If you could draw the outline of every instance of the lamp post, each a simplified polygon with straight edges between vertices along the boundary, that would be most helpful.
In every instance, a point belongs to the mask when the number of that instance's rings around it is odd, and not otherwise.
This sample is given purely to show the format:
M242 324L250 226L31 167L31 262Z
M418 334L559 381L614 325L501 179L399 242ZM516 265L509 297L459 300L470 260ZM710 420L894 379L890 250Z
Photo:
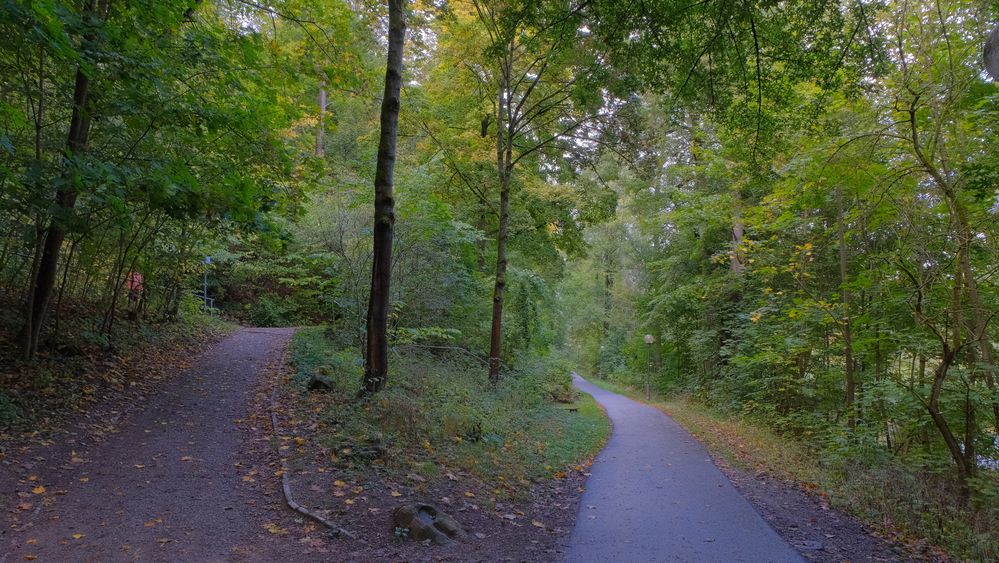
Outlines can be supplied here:
M650 379L653 367L652 352L652 345L654 342L654 337L650 334L645 334L644 339L647 346L647 352L648 368L646 373L645 382L646 399L647 401L651 399Z

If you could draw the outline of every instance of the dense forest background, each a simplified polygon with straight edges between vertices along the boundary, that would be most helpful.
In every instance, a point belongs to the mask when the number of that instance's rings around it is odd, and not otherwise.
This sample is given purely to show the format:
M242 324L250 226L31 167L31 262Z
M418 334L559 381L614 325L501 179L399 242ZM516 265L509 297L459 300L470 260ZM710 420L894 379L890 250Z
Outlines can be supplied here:
M996 18L992 4L963 0L793 3L577 0L549 2L409 2L396 181L389 347L447 350L487 362L497 337L504 373L511 377L544 363L621 383L692 396L725 412L749 417L801 442L844 481L855 475L898 488L914 521L903 523L940 542L959 535L966 557L995 552L999 415L996 364L999 91L982 69L982 48ZM99 0L26 2L1 0L0 9L0 324L5 362L0 421L29 417L20 371L31 362L113 351L131 339L201 318L206 288L212 311L256 326L325 324L342 348L343 365L361 364L371 275L373 189L387 26L386 6L361 0ZM867 506L876 520L892 510ZM496 295L503 324L496 332Z

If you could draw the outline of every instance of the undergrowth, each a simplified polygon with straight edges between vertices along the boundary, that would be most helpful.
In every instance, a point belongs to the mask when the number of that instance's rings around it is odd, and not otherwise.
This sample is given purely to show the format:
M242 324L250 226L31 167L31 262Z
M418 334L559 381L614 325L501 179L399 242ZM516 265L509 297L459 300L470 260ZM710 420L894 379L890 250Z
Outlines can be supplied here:
M564 476L563 470L595 453L606 440L610 429L608 420L590 396L576 393L571 386L571 366L557 358L534 359L508 371L498 385L488 383L485 366L472 357L401 348L391 358L387 389L368 400L357 400L363 365L355 350L338 344L323 328L299 329L292 342L291 353L298 374L291 384L296 392L305 392L305 384L314 374L330 382L333 387L322 409L318 431L320 442L341 465L363 468L374 463L387 472L416 473L426 478L436 478L444 471L459 469L495 483L514 496L528 480ZM383 449L386 455L378 456L372 450Z
M946 473L927 471L905 465L897 460L881 459L873 462L854 456L834 455L806 444L796 437L781 434L769 428L764 423L737 414L721 412L680 393L664 397L655 393L650 404L666 412L715 453L737 467L771 475L827 497L832 505L850 512L873 528L910 543L918 543L920 537L962 561L999 561L999 475L983 470L977 484L977 494L969 506L961 506L955 502L956 495L955 484ZM603 388L643 400L645 394L632 387L591 378L593 383Z

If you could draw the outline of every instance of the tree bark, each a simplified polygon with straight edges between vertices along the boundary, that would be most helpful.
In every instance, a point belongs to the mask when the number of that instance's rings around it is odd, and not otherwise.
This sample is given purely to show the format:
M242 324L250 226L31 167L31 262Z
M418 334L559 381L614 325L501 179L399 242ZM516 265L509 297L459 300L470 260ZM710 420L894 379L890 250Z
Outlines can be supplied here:
M22 347L24 358L31 359L37 351L42 324L50 302L56 279L60 253L66 236L65 216L52 218L46 230L44 242L25 311L25 321L22 331ZM76 71L71 119L66 144L67 160L85 154L88 148L91 119L90 97L91 81L80 65ZM72 181L63 181L55 193L55 205L59 214L68 215L75 206L78 195L77 188ZM96 0L89 0L84 5L83 14L84 18L96 16ZM83 38L83 44L92 43L96 37L91 33Z
M375 178L375 202L372 275L367 318L367 337L362 395L371 395L383 389L387 381L388 363L387 324L389 309L394 216L393 175L395 165L402 78L403 50L406 28L404 9L404 0L389 0L388 52L384 93L381 109L380 135Z
M497 258L492 313L489 362L489 380L494 383L498 382L502 365L502 321L505 289L506 285L507 255L506 250L509 233L509 212L512 166L512 146L514 127L509 115L510 103L508 88L510 77L510 69L507 59L501 65L501 78L497 106L497 170L500 186L499 228L497 239Z
M849 428L854 429L856 422L856 415L854 407L857 386L855 365L853 353L852 324L850 293L847 286L849 256L846 241L845 208L843 201L842 188L837 188L837 220L840 285L841 300L844 310L844 314L841 321L844 345L845 382L846 386L845 403Z
M320 81L318 106L319 104L319 113L316 137L316 143L315 154L320 157L324 155L325 122L327 102L326 80L324 76Z

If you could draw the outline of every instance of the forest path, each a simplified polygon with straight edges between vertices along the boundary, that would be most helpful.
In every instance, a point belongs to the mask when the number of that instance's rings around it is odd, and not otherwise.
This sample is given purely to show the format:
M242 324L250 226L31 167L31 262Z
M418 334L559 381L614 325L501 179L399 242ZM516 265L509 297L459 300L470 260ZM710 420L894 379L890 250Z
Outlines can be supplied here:
M573 373L575 386L593 396L606 410L613 424L612 436L593 464L580 505L579 513L565 560L574 563L621 561L635 562L687 561L710 562L797 562L803 560L762 518L716 466L701 444L668 416L654 408L602 389Z
M0 534L0 563L29 560L66 562L115 561L273 561L301 557L301 547L281 535L281 527L291 525L293 517L285 508L275 476L274 451L265 433L270 429L259 398L267 377L277 368L294 329L243 328L208 349L143 405L129 414L104 440L81 448L81 443L55 444L33 452L34 457L17 468L22 474L16 491L18 507L11 511Z

